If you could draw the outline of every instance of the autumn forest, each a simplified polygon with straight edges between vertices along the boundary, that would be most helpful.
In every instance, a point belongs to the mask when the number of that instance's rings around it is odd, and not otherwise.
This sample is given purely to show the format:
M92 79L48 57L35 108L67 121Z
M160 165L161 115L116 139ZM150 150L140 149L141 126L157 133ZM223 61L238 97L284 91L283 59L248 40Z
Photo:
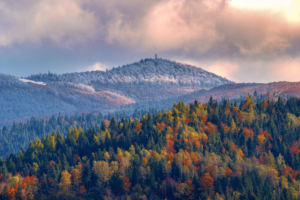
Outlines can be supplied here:
M194 102L188 105L183 102L175 103L172 109L162 112L149 113L137 118L126 118L117 120L113 115L110 120L102 119L99 126L95 124L89 128L83 128L78 124L72 125L64 138L59 128L39 139L32 141L27 149L8 156L0 160L0 199L98 199L102 200L123 199L129 200L150 199L160 200L169 199L214 199L219 200L232 199L240 199L251 200L260 199L277 200L300 199L300 99L293 97L283 101L280 97L276 100L266 100L254 102L250 96L240 103L232 102L225 100L217 101L212 98L206 103Z

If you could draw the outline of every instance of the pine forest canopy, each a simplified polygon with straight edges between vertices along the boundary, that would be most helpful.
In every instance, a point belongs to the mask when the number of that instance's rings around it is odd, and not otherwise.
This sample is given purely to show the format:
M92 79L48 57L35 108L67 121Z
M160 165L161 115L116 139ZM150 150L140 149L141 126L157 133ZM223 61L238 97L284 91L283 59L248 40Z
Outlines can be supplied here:
M119 112L109 113L105 115L101 113L95 114L90 113L86 114L70 116L66 115L65 116L59 115L57 117L53 115L50 117L45 119L41 119L33 117L25 123L13 123L12 128L5 126L0 130L0 157L6 157L12 153L17 153L21 150L26 150L31 140L35 140L37 138L41 139L47 135L47 133L51 133L54 131L61 131L62 136L66 136L69 130L75 127L82 127L83 130L86 130L92 127L100 127L103 121L104 120L111 119L113 115L118 122L124 118L141 118L144 114L149 113L154 114L156 111L156 109L149 109L147 110L136 110L132 114L128 114L124 112Z
M209 102L201 104L196 101L188 105L183 102L175 103L172 109L162 112L144 114L140 119L125 118L117 122L113 116L110 121L106 120L98 126L84 130L76 124L70 129L65 137L58 131L31 142L26 151L21 151L17 154L12 154L4 159L0 160L0 199L159 199L300 199L300 162L299 158L300 148L300 99L294 97L288 98L284 103L280 97L277 101L257 101L255 104L250 96L239 105L225 100L220 103L211 98Z

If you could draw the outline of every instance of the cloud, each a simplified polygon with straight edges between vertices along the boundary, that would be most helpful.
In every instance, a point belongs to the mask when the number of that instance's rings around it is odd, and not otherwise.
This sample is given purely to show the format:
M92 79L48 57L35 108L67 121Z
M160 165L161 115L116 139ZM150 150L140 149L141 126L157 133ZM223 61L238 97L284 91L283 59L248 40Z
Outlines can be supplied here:
M213 0L162 0L150 6L147 12L140 13L139 19L130 16L134 10L122 9L116 9L113 19L108 22L106 38L109 43L117 43L124 46L130 47L138 51L155 51L159 52L174 51L181 51L192 54L198 55L207 54L212 57L217 56L255 58L267 59L271 57L290 53L294 51L300 39L300 23L297 24L293 23L286 18L286 14L290 7L285 10L243 8L236 6L225 0L211 1Z
M18 45L38 44L43 48L49 42L68 50L80 52L88 52L85 59L93 57L93 61L102 60L92 66L86 65L88 70L104 70L108 67L101 63L125 64L122 59L130 60L135 55L155 54L166 55L174 60L190 61L202 68L213 72L237 82L257 81L262 82L280 80L297 80L298 72L297 68L300 58L300 0L266 0L267 3L257 0L158 0L152 1L120 0L40 0L12 0L8 1L0 1L0 50ZM99 54L103 54L102 59L98 58Z
M239 82L261 82L265 83L272 82L283 81L300 82L300 57L296 58L286 57L280 57L267 61L262 61L258 60L249 62L241 61L238 63L239 67L235 73L235 79Z
M108 66L99 62L96 63L87 69L90 71L99 71L97 70L102 71L106 71L107 68L108 70Z
M96 36L98 26L97 21L93 13L86 10L81 7L78 0L66 0L62 1L58 0L39 0L35 1L31 0L26 0L22 1L16 0L4 1L0 2L0 46L7 46L16 43L34 42L35 43L40 42L43 40L50 40L57 44L67 46L78 43L82 43Z
M250 3L244 0L231 2L227 0L161 0L145 2L130 0L121 1L113 0L109 1L101 0L55 0L51 1L47 0L14 0L0 3L0 46L10 45L15 43L34 42L49 40L59 45L70 46L77 44L84 45L90 43L105 43L116 46L126 47L136 52L167 52L178 51L199 56L204 55L211 57L238 57L267 59L273 56L291 54L298 50L300 42L300 23L293 23L289 19L293 16L294 22L299 17L300 5L299 0L289 0L289 6L282 7L285 0L279 0L274 3L274 8L269 8L254 1ZM262 5L259 10L256 5ZM293 15L287 16L292 11Z
M237 63L235 63L227 61L205 61L203 62L195 60L178 60L179 62L187 64L201 68L207 71L211 72L215 74L226 78L230 80L237 81L235 77L236 75L236 71L237 71L239 67Z
M217 62L210 65L207 65L205 68L206 70L221 76L226 78L230 80L234 80L236 76L236 71L237 71L239 66L235 63L226 62L226 61L224 62Z
M274 67L272 68L275 68L275 72L274 77L278 77L278 81L283 81L283 80L287 81L298 82L300 81L300 56L299 58L291 59L290 58L282 59L282 60L278 62L273 64Z
M240 59L238 60L232 60L228 61L224 60L212 61L203 61L203 62L196 60L180 60L180 62L185 63L196 66L208 71L236 82L258 82L263 83L283 81L300 82L300 57L296 58L284 57L276 58L271 60L267 61L258 60L249 62L250 61Z
M109 28L107 34L107 38L109 42L118 42L119 44L129 46L140 51L151 51L155 50L159 52L176 50L180 49L204 52L211 48L214 43L221 38L216 34L215 25L211 20L205 19L210 13L217 12L223 5L225 1L221 1L216 4L212 4L207 1L197 1L193 0L189 1L181 0L166 0L164 1L157 1L158 3L149 7L148 12L143 13L144 15L140 16L139 20L134 20L135 23L126 17L127 15L124 10L120 10L116 11L115 19L109 24ZM205 14L198 15L200 9Z

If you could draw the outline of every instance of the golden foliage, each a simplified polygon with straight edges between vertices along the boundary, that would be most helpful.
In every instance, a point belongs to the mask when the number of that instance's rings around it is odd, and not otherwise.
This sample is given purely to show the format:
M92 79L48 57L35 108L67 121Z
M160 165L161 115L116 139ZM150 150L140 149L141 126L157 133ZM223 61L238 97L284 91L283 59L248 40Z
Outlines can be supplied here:
M110 171L109 164L107 162L103 161L93 161L93 169L94 173L98 176L98 181L99 179L100 184L103 183L107 182L109 179L111 174Z
M144 124L140 123L136 125L135 130L135 132L136 130L139 134L142 128L142 125Z
M59 184L60 188L61 186L61 191L64 193L66 193L68 190L71 184L71 176L65 169L61 174L61 182Z

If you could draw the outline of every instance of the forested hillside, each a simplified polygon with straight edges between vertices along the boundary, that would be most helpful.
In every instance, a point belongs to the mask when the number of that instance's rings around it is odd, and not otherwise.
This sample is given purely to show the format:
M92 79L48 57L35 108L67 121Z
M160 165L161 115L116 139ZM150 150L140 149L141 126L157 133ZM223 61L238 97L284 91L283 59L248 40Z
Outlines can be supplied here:
M96 128L101 126L103 120L111 119L114 114L116 120L119 121L123 118L140 118L145 114L149 112L153 114L158 110L154 109L148 109L146 110L137 110L131 114L120 112L109 113L105 115L101 113L95 114L89 113L91 114L73 115L70 116L66 115L58 115L57 117L53 115L49 118L41 119L33 117L25 123L22 122L18 123L13 123L12 127L4 126L0 131L0 157L5 157L12 153L17 153L21 150L26 150L31 140L35 140L37 138L41 139L49 133L51 133L54 131L61 131L62 136L66 136L69 130L75 127L82 127L83 130L86 130L90 128Z
M126 104L135 103L132 100L109 91L94 91L89 88L79 84L67 83L59 86L42 84L38 82L28 82L26 80L7 75L0 74L0 127L7 125L11 126L14 121L19 122L24 122L32 117L43 118L51 117L53 114L58 115L59 113L71 115L86 113L104 111L112 110Z
M12 155L0 162L0 198L5 199L181 199L237 199L298 199L300 190L300 163L299 159L300 147L300 98L290 98L284 103L280 98L276 101L259 101L255 104L250 96L240 104L233 104L225 100L220 103L212 99L207 103L201 104L196 101L188 106L183 102L176 103L171 110L154 114L146 114L139 119L123 119L118 124L114 117L109 121L102 123L101 127L91 128L85 131L80 127L75 126L64 138L60 132L54 132L41 140L37 139L31 143L27 150Z
M211 96L215 99L218 100L226 99L239 101L244 99L251 94L253 101L262 100L266 100L271 99L276 100L280 97L284 101L290 97L300 97L300 82L274 82L272 83L246 83L226 84L219 86L213 88L209 90L198 90L194 92L184 95L180 98L185 98L190 102L196 99L202 102L207 102Z
M175 85L181 87L185 86L188 87L194 86L198 88L210 88L227 83L233 83L233 82L217 75L194 66L164 59L156 59L146 58L136 62L118 67L105 71L93 71L74 73L68 73L60 75L50 73L46 74L40 74L32 75L25 78L31 80L43 82L48 84L55 83L60 83L67 82L88 85L96 88L105 86L117 89L121 89L117 86L139 85L148 86L156 86Z

